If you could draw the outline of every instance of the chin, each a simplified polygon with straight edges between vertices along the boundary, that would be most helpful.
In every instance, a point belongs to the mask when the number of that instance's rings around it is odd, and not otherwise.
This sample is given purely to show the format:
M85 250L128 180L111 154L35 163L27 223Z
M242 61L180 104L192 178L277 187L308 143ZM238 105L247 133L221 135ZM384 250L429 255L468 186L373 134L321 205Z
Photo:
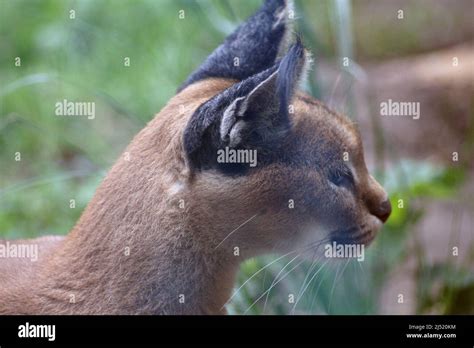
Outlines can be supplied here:
M334 229L329 232L329 239L331 243L341 244L345 245L356 244L363 244L367 246L372 243L376 236L380 230L383 224L379 219L373 216L368 216L363 223L359 224L355 223L351 226L347 227L339 227Z
M363 244L368 247L374 240L381 229L383 224L379 219L372 215L368 217L367 222L363 226L365 227L361 229L360 234L356 236L354 242L359 244Z

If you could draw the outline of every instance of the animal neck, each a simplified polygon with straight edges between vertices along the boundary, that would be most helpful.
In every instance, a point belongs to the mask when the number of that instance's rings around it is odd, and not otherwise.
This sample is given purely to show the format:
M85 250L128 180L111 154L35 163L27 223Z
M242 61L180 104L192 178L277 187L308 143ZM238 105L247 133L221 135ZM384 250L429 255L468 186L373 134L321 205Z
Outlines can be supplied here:
M75 303L62 306L64 311L75 313L113 313L172 314L224 313L223 307L230 295L238 265L229 255L209 247L209 236L213 227L210 221L205 228L191 218L189 210L182 209L180 195L169 195L170 184L163 180L155 180L156 174L143 165L118 161L98 189L77 224L45 267L45 275L49 288L62 291L62 298L74 297Z
M175 113L183 102L188 100L190 111L199 106L208 95L193 99L193 86L164 108L162 112L175 117L156 117L135 138L112 168L99 187L74 228L63 240L38 263L40 267L34 281L41 284L31 296L33 312L53 314L174 314L223 313L225 304L229 299L240 260L228 252L228 248L214 248L216 229L212 222L212 216L203 216L196 212L201 202L194 202L194 207L188 206L192 200L185 184L188 174L184 162L180 160L182 134L168 129L182 129L188 116ZM25 293L31 293L30 288L26 283Z

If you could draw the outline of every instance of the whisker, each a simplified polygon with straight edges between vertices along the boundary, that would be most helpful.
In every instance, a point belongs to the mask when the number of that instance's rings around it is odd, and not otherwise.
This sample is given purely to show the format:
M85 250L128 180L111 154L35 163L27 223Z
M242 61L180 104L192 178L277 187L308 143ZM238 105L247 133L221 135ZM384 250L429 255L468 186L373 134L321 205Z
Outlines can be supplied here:
M315 262L314 258L317 252L317 248L324 243L330 240L326 237L318 241L310 243L309 246L314 248L316 249L313 254L312 259L312 264L310 269L307 273L306 277L305 278L305 282L313 267L314 269ZM270 292L271 289L278 283L283 279L278 280L278 277L281 272L289 265L287 264L277 275L274 280L270 287L264 294L267 293L266 297L263 311L265 311L266 306ZM299 265L306 260L301 261L303 262L298 263L298 266ZM284 279L289 272L283 276ZM289 262L291 263L294 259ZM301 254L297 256L297 257L301 255ZM289 271L291 272L293 269ZM303 285L304 287L304 282Z
M301 287L298 293L297 298L299 298L306 284L306 282L309 276L316 265L316 260L315 258L317 249L313 253L311 265L307 271ZM293 308L294 310L294 307Z
M266 296L263 308L263 314L265 311L268 299L270 292L270 290L274 287L277 282L276 282L281 273L296 259L302 254L299 254L296 256L287 263L279 272L275 277L275 278L272 282L268 290L265 291L264 294L266 293ZM257 300L258 302L258 299Z
M326 260L323 264L313 275L308 282L300 296L297 299L291 311L291 312L293 315L296 308L297 305L303 296L305 292L313 280L320 272L328 262L330 260Z
M331 290L330 298L328 308L328 313L330 312L331 304L332 304L332 300L337 282L339 279L339 274L340 266L341 266L339 263L337 270L333 285L332 289ZM351 259L348 259L343 268L341 274L342 275L344 271L350 260Z
M305 246L297 248L281 256L269 263L264 266L258 270L245 281L233 294L229 299L221 308L221 311L225 306L225 305L229 303L246 284L252 279L265 269L287 256L297 252L303 249L303 252L313 247L319 243L325 242L324 241L328 238L323 238L322 240L316 241L309 244Z
M316 293L315 293L311 302L310 311L311 314L313 310L312 309L316 300L319 290L322 284L323 284L324 278L321 278L318 286L316 289Z
M243 226L255 218L258 214L255 214L240 225L228 234L226 236L215 248L216 249L228 238L234 233L238 230Z
M354 266L355 270L355 275L357 286L359 290L359 293L365 293L364 290L364 289L361 283L367 284L366 283L368 282L366 281L361 282L360 278L364 277L364 279L368 277L367 276L361 264L361 262L354 262L360 265L358 267ZM367 314L369 309L368 307L369 303L366 299L365 304L365 314ZM361 277L359 277L359 274L361 274ZM360 269L360 272L357 270Z
M292 268L287 272L274 284L267 290L263 293L247 308L243 314L246 314L261 298L270 292L273 287L284 279L295 269L302 263L305 261L303 260L302 260L299 262ZM301 254L297 255L300 256Z
M301 251L299 255L309 249L313 248L314 246L318 246L328 240L328 238L326 237L319 240L317 240L301 247L299 247L279 257L258 270L243 283L233 294L229 299L221 308L222 309L230 302L245 285L262 271L283 258L296 252Z

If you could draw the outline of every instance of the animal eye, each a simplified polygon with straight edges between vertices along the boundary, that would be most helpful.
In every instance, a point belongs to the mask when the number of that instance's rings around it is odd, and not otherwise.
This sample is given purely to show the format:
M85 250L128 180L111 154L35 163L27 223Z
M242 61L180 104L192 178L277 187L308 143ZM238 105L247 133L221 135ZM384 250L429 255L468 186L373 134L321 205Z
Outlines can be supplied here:
M334 185L339 186L347 186L345 187L351 186L354 182L352 174L349 170L345 171L337 171L331 174L329 179Z

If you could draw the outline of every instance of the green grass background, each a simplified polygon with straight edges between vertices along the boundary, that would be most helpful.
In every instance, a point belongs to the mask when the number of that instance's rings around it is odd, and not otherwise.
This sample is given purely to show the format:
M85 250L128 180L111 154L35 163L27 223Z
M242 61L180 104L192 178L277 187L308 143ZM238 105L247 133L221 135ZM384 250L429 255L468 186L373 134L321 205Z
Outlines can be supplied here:
M73 226L102 178L135 133L145 125L165 104L188 74L245 18L257 8L260 1L110 0L61 1L57 0L0 0L0 238L19 238L50 234L66 234ZM406 234L422 215L424 211L395 208L390 221L379 239L377 249L368 253L368 261L362 265L356 262L342 263L321 268L321 264L303 263L279 282L277 276L285 275L296 263L286 258L267 266L277 257L267 256L250 260L244 263L238 278L237 288L244 284L228 307L231 313L260 314L316 313L353 314L378 313L377 300L388 272L405 257L404 242ZM342 30L340 19L348 2L297 1L300 28L309 47L324 57L336 57L338 52L356 49L360 58L378 59L424 50L415 31L400 41L387 29L377 31L355 26L356 35L352 36ZM391 176L386 173L386 182L395 205L398 196L408 198L406 204L419 197L452 197L464 177L463 171L429 167L413 161L400 164L400 170L419 173L401 181L399 172ZM419 276L419 313L441 303L441 312L457 312L456 284L472 284L472 274L467 270L452 269L450 265L442 265L441 270L428 270ZM54 115L55 103L64 99L96 102L96 119L58 117ZM429 284L440 279L446 290L438 297L433 297ZM310 83L310 90L317 96L321 87L315 78ZM21 67L14 66L15 57L21 57ZM130 67L123 66L125 57L130 57ZM291 294L296 296L297 304L288 301ZM179 19L179 10L185 10L185 19ZM70 10L75 10L75 19L70 19ZM422 13L427 8L421 8L411 13ZM75 208L69 208L72 198L76 203ZM342 38L346 45L340 48ZM14 159L20 153L20 162Z

